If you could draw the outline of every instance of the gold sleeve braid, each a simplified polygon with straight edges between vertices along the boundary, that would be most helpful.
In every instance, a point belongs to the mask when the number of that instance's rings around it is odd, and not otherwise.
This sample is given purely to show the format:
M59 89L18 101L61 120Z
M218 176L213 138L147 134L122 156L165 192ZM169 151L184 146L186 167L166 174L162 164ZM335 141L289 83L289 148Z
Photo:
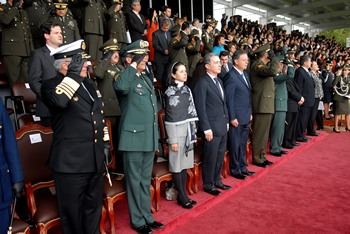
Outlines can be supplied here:
M60 95L60 94L64 93L69 99L71 99L76 91L80 86L81 85L74 80L74 79L67 77L65 77L60 84L56 86L56 93Z

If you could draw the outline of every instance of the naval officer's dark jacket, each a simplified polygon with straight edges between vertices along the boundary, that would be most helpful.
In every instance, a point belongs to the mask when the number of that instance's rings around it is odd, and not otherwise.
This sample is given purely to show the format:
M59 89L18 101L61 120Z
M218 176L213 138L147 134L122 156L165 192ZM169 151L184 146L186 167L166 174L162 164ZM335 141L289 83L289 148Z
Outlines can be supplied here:
M104 133L103 129L106 125L102 108L102 97L94 82L86 78L73 74L62 75L60 72L55 78L43 81L41 90L43 99L49 108L52 117L53 141L51 146L49 162L51 169L57 172L66 173L90 173L102 171L104 162L104 140L103 142Z
M114 79L113 86L116 92L121 110L121 118L119 126L119 150L124 151L138 151L149 152L158 150L158 128L157 107L157 103L153 85L149 79L149 78L142 74L143 78L136 75L137 71L134 67L130 66L123 72L117 73Z

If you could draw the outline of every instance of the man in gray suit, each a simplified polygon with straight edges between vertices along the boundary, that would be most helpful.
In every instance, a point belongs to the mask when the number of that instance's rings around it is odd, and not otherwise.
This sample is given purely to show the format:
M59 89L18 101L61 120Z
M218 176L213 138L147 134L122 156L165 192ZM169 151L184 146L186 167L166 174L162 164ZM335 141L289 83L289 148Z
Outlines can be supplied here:
M162 84L164 89L165 87L165 82L167 74L166 73L167 69L166 69L169 63L169 54L168 45L171 40L171 33L168 31L170 27L170 21L167 19L165 19L161 21L161 25L159 29L152 34L152 40L154 51L154 62L156 62L156 78L162 79Z
M42 100L41 91L41 85L43 80L49 79L55 77L57 72L54 67L54 63L55 59L51 56L50 57L50 52L56 49L61 45L63 41L61 29L58 23L51 21L43 23L40 29L40 33L45 39L46 45L31 52L29 62L28 64L29 72L28 78L31 90L36 94L36 115L41 118L41 124L46 127L51 127L50 113L48 109L45 105Z

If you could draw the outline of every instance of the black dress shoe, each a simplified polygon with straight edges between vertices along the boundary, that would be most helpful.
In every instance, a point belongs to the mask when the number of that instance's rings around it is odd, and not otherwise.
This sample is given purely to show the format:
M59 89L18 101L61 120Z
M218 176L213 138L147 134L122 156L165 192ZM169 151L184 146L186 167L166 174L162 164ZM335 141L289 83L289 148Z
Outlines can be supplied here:
M155 221L152 223L147 224L148 227L155 230L161 229L165 227L163 224L156 221Z
M221 192L216 189L208 189L210 190L204 189L204 191L210 194L215 196L223 194Z
M220 185L215 185L216 188L223 190L228 190L232 189L232 187L227 185L222 184Z
M287 151L283 151L283 150L279 152L282 154L289 154L289 152Z
M319 136L321 134L317 133L311 133L313 134L308 134L306 135L313 136Z
M337 132L335 129L336 128L333 128L333 132L338 133L342 133L338 130Z
M292 143L292 146L300 146L302 144L296 143Z
M191 199L190 198L188 202L192 204L190 205L197 205L197 202Z
M264 163L268 165L275 165L275 163L268 161L270 160L265 160L265 162Z
M248 178L242 174L230 174L235 178L240 180L244 180Z
M252 162L252 164L258 166L258 167L267 168L268 166L265 162L259 163Z
M305 137L304 139L308 140L309 141L313 139L311 138L309 138Z
M250 176L256 175L256 173L255 172L247 171L246 172L242 172L243 175Z
M279 152L273 153L271 151L270 154L277 157L281 157L283 155Z
M179 199L178 201L178 205L183 207L185 209L192 209L193 207L191 203L189 201L184 205L179 202Z
M318 128L315 130L320 131L324 131L324 128Z
M296 139L296 141L301 142L308 142L307 139L303 138L299 139Z
M295 147L291 146L282 146L282 148L291 149L295 149Z
M153 234L153 232L148 225L143 225L143 226L136 228L131 228L134 230L139 234Z

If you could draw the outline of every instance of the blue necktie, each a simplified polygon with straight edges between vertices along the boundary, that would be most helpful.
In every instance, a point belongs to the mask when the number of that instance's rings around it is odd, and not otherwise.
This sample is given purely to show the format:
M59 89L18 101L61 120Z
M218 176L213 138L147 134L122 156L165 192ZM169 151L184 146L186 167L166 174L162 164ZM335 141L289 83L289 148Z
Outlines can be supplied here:
M164 32L165 38L168 39L167 34L168 33Z
M247 86L249 86L246 79L245 78L243 72L241 75L244 81L246 82Z
M214 78L215 82L216 85L222 97L223 97L223 96L220 85L218 79L219 78Z

